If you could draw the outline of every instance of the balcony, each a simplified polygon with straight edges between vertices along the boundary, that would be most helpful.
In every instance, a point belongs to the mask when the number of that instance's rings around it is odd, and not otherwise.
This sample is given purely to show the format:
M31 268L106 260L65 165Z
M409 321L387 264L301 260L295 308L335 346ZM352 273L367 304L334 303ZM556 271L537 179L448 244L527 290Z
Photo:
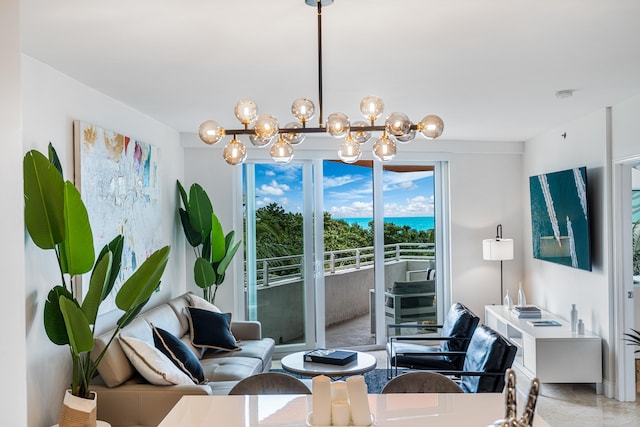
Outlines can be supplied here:
M371 294L374 284L374 258L373 247L365 247L324 253L323 271L325 284L325 299L326 303L325 322L327 341L327 346L338 347L373 344L370 314ZM278 344L289 344L303 341L304 324L303 311L300 307L300 301L304 301L302 270L302 255L290 256L257 260L257 313L262 325L263 335L273 337ZM385 288L390 288L397 281L424 280L427 269L435 267L435 245L431 243L403 243L386 245L384 249L385 263ZM348 333L340 333L346 326Z

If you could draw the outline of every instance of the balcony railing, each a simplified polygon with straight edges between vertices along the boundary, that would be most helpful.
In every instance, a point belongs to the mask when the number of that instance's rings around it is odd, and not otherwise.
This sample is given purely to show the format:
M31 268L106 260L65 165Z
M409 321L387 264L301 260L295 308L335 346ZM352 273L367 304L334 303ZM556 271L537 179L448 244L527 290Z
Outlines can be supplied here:
M256 261L257 277L257 286L268 286L276 283L280 284L295 281L302 280L302 254L260 259ZM324 257L324 274L334 274L339 272L357 269L373 265L374 261L374 246L325 252ZM431 243L400 243L384 245L384 253L385 263L406 260L435 260L435 244Z

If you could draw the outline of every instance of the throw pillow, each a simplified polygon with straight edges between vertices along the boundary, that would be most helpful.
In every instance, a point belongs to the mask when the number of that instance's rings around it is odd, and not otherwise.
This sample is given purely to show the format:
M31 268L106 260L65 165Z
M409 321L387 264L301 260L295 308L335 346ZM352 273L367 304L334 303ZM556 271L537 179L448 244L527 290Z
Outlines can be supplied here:
M155 347L171 360L176 366L191 378L194 383L198 384L204 382L204 374L202 366L194 353L181 341L176 337L167 331L156 327L151 323Z
M134 367L150 384L159 385L193 384L192 379L174 365L167 357L154 347L144 341L131 337L127 337L120 335L119 338L123 351Z
M242 349L237 345L237 341L230 331L231 313L218 313L193 307L188 307L190 330L192 344L197 347L209 348L222 350L233 351Z
M193 307L201 309L215 312L222 313L222 312L218 307L204 299L192 293L188 293L187 296L191 307Z

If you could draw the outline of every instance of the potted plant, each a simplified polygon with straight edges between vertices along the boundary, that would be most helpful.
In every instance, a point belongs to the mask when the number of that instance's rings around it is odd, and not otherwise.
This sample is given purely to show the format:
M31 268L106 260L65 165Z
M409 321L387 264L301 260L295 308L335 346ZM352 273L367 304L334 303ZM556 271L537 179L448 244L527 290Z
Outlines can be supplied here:
M639 331L632 328L631 329L632 333L624 333L625 337L627 337L623 339L628 342L628 345L634 345L638 347L639 348L633 352L636 353L640 353L640 333Z
M117 236L101 250L96 259L93 243L93 237L86 208L76 187L69 181L64 181L60 162L53 146L49 144L48 157L34 149L26 153L23 160L25 212L25 223L28 233L35 244L42 249L55 251L60 273L60 283L50 290L44 305L44 325L47 336L55 344L69 346L73 370L71 386L66 393L59 425L95 425L95 394L91 392L89 385L107 348L92 360L90 354L94 344L93 335L100 305L112 290L120 269L123 244L123 235ZM125 313L119 318L111 343L120 329L130 323L145 305L157 287L167 264L170 248L166 245L149 256L122 285L118 291L115 300L116 306ZM85 296L77 295L72 284L73 277L83 274L91 271L88 290ZM83 409L72 409L76 403Z
M240 242L234 243L235 231L231 231L225 235L218 219L213 210L211 202L205 190L197 183L192 184L188 196L181 182L176 181L184 208L179 208L179 213L185 236L189 244L193 247L196 258L194 265L194 279L196 284L203 289L203 295L205 299L213 304L215 299L218 288L224 281L226 269L240 246Z

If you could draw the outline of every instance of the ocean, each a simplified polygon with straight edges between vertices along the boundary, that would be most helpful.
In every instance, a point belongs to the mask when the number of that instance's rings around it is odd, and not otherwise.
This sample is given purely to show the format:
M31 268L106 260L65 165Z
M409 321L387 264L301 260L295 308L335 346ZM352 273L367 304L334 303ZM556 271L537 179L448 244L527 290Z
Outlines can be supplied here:
M409 226L409 227L419 231L425 231L434 228L434 217L430 216L424 217L385 217L385 222L393 223L399 226ZM334 218L343 220L350 224L357 224L366 229L372 218Z

